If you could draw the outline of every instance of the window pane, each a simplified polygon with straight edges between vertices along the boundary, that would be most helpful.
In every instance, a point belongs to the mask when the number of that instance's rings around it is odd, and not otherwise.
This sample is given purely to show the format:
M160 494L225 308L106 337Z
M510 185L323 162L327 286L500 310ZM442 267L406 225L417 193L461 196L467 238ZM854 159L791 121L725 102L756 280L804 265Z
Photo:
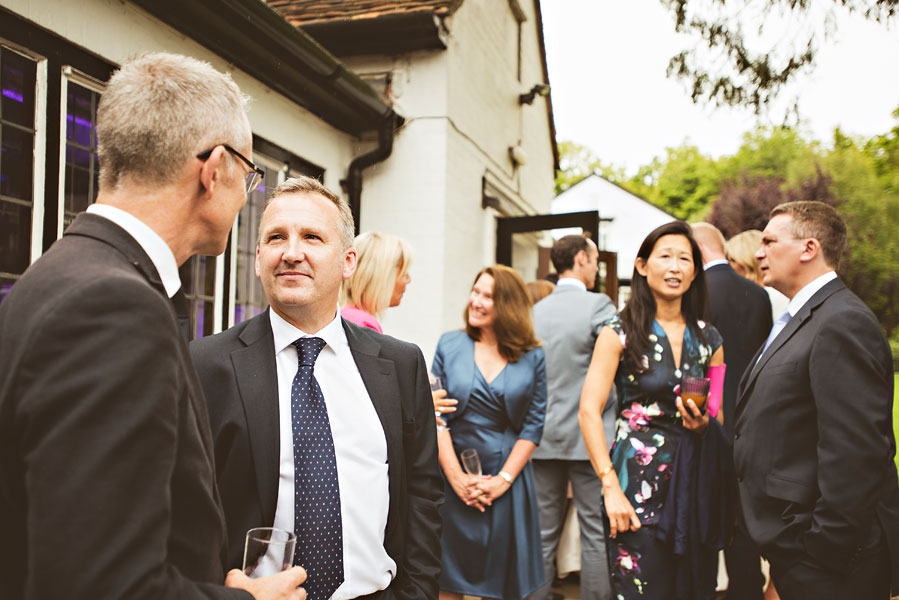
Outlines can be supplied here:
M67 82L66 122L65 142L66 146L66 162L64 170L64 228L70 224L76 214L83 211L96 200L98 189L98 158L96 150L96 108L101 94L72 81Z
M34 125L34 110L36 75L36 63L6 48L0 48L0 118L32 129Z
M213 312L214 308L214 284L216 265L214 257L194 256L184 263L179 270L183 291L190 307L191 330L194 337L201 337L212 333L215 325ZM213 283L207 285L208 280Z
M0 201L0 272L15 274L22 274L29 264L31 231L31 207L5 201Z
M33 155L33 134L8 126L0 125L0 169L0 194L31 202Z
M259 223L266 197L279 184L279 169L265 165L261 165L265 173L258 189L249 195L247 203L241 211L238 218L236 295L235 304L235 323L241 322L259 314L268 306L261 283L255 274L255 250L257 243Z
M80 149L69 145L66 150L65 204L66 211L76 213L85 210L93 200L90 195L91 189L91 165L93 157L90 151Z
M94 116L92 110L92 102L95 92L75 83L70 81L67 88L66 140L87 148L93 147L92 133L94 122Z

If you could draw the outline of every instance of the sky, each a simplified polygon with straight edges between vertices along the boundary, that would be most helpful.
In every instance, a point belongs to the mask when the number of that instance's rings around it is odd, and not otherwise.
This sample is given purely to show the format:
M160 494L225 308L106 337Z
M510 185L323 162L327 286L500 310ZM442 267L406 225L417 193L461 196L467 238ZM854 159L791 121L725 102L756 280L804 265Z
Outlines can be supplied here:
M673 18L658 0L543 0L541 7L557 141L570 140L591 148L603 163L625 168L629 176L668 148L687 142L698 147L702 153L716 157L736 152L744 133L754 128L758 121L750 110L692 104L684 82L665 77L669 59L692 43L674 32ZM835 34L818 54L817 67L796 84L793 94L798 94L803 135L827 143L838 125L847 134L867 136L888 132L896 123L891 113L899 106L899 20L888 27L841 14Z

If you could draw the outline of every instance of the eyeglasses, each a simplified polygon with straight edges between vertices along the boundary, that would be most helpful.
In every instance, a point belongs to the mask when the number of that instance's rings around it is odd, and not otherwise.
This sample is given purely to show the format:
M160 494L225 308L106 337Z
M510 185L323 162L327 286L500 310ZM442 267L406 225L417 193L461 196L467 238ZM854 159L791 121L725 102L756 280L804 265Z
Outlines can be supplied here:
M249 194L256 190L265 172L254 163L229 145L225 144L219 144L227 151L239 158L252 170L245 175L246 187L246 193ZM204 161L208 159L217 145L209 149L196 155L196 157Z

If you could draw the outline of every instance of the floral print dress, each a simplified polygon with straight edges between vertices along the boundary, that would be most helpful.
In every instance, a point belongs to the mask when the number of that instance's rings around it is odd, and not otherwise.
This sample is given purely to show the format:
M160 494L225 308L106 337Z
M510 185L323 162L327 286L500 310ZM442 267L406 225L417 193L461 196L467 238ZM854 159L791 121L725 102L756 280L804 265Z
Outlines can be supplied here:
M672 466L679 442L685 435L694 435L684 428L676 404L681 377L686 374L705 377L712 356L722 343L721 336L713 326L702 321L698 322L699 334L689 326L685 328L680 365L675 365L670 343L661 325L653 321L643 372L630 374L620 362L615 379L618 396L618 410L617 433L611 453L611 459L624 494L635 510L642 524L640 530L620 534L609 542L609 555L613 593L615 600L659 598L668 598L673 580L673 558L670 551L656 539L654 527L659 521L668 491ZM627 339L618 316L605 324L616 332L624 347Z

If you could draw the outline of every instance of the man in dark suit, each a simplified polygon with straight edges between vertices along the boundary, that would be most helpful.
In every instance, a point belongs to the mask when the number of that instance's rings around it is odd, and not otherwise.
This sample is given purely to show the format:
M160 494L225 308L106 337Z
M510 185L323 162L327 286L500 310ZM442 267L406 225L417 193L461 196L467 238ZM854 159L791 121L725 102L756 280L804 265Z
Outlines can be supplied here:
M192 255L222 253L232 222L259 178L252 164L240 156L251 152L251 134L239 89L227 76L192 58L152 53L126 63L110 80L98 110L100 189L97 203L78 216L58 242L18 280L0 307L0 598L6 599L87 598L251 598L247 591L224 588L225 522L214 479L212 447L206 405L170 300L179 290L178 266ZM228 574L227 584L248 590L257 598L303 598L301 568L253 582L239 571Z
M296 561L310 573L306 588L312 600L368 597L410 599L437 598L440 563L440 507L444 486L438 469L435 422L427 371L418 347L343 321L337 308L340 284L354 272L353 220L347 203L310 177L287 180L273 192L262 214L255 267L270 305L269 310L218 335L194 342L190 349L209 402L217 472L228 526L228 561L232 566L241 563L244 532L251 527L270 526L297 532ZM308 360L305 344L317 344L316 357ZM330 493L310 499L308 490L322 488ZM327 514L312 514L323 506Z
M772 566L772 576L782 600L864 598L885 600L899 590L899 487L894 459L896 447L892 427L893 372L889 346L873 313L837 277L835 271L846 242L846 226L831 206L816 202L791 202L774 208L758 253L765 282L790 298L790 303L742 379L736 409L734 455L744 527Z
M725 256L723 235L716 227L708 223L692 224L693 233L701 249L710 301L705 319L712 323L722 336L726 368L722 404L723 424L729 441L733 438L734 407L740 378L754 355L765 341L772 324L770 300L764 288L737 274L730 266ZM762 573L759 551L738 529L733 540L724 551L728 577L727 600L762 600L764 577Z

